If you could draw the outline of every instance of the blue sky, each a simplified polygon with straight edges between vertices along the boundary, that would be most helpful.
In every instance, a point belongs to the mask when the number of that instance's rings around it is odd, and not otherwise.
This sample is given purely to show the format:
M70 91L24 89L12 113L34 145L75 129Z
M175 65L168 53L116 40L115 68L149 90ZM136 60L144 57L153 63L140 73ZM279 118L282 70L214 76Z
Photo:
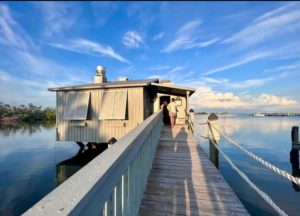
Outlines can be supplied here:
M44 106L55 106L55 93L46 91L48 87L89 83L92 82L96 65L106 66L108 80L116 80L123 75L132 80L156 77L162 79L170 79L176 84L198 88L190 103L199 110L256 111L300 111L300 97L299 90L300 72L300 2L294 2L135 2L61 2L57 3L47 2L0 2L0 101L15 105L33 103Z

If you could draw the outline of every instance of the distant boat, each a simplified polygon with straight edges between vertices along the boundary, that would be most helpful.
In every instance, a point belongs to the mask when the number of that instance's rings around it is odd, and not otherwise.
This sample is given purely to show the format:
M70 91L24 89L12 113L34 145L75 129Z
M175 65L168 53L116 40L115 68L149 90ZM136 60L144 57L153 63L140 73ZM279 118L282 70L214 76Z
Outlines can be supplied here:
M254 113L253 116L260 117L264 117L266 115L262 113Z

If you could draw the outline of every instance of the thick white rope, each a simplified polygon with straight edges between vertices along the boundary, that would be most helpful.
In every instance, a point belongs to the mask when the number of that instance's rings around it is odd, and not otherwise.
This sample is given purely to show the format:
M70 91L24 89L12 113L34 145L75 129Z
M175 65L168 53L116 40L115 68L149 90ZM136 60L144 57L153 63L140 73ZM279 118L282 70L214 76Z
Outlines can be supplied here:
M249 151L236 142L226 135L221 131L208 122L209 126L211 126L218 132L227 139L230 143L234 145L243 151L248 155L254 159L259 162L266 167L270 169L276 173L293 182L296 184L300 185L300 178L296 177L293 176L286 171L279 168L273 165Z
M219 147L215 142L215 141L210 139L210 140L218 151L219 151L231 166L249 185L249 186L257 192L272 208L281 216L287 216L287 214L271 199L266 193L261 190L249 179L247 175L240 170L230 159Z
M205 122L202 122L204 123L195 123L199 125L205 125L209 123Z

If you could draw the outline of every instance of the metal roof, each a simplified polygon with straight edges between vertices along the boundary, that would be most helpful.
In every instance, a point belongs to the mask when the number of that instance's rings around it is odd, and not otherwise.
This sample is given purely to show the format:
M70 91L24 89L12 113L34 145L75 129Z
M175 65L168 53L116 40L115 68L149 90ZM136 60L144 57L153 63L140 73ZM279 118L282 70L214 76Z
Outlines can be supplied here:
M137 80L119 81L115 81L104 83L95 83L82 85L78 85L61 87L55 87L47 89L50 91L58 91L77 90L97 89L120 88L125 87L134 87L147 86L151 84L152 83L157 83L160 81L157 79L145 79L143 80Z
M158 92L167 94L171 94L181 96L186 96L186 94L189 90L189 96L191 96L196 90L196 89L189 87L173 85L174 84L167 84L155 83L151 83L152 88L153 88Z
M157 92L182 96L186 96L186 92L189 91L189 95L192 95L196 90L196 89L188 87L174 85L172 84L167 84L159 83L159 79L146 79L142 80L138 80L120 81L116 81L104 83L96 83L81 85L70 86L60 87L49 88L48 90L51 91L69 91L96 89L105 89L133 87L139 87L148 86L153 90Z

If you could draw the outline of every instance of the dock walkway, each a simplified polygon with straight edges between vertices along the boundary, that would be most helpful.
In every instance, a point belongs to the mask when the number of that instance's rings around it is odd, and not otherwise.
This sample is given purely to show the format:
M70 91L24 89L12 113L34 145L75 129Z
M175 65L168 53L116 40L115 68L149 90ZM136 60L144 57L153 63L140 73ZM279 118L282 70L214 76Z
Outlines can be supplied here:
M161 135L153 163L152 169L149 175L147 184L140 207L139 214L144 216L157 215L249 215L249 214L230 187L226 182L220 173L211 162L196 141L193 135L183 126L176 126L172 131L170 127L164 126L162 130Z

